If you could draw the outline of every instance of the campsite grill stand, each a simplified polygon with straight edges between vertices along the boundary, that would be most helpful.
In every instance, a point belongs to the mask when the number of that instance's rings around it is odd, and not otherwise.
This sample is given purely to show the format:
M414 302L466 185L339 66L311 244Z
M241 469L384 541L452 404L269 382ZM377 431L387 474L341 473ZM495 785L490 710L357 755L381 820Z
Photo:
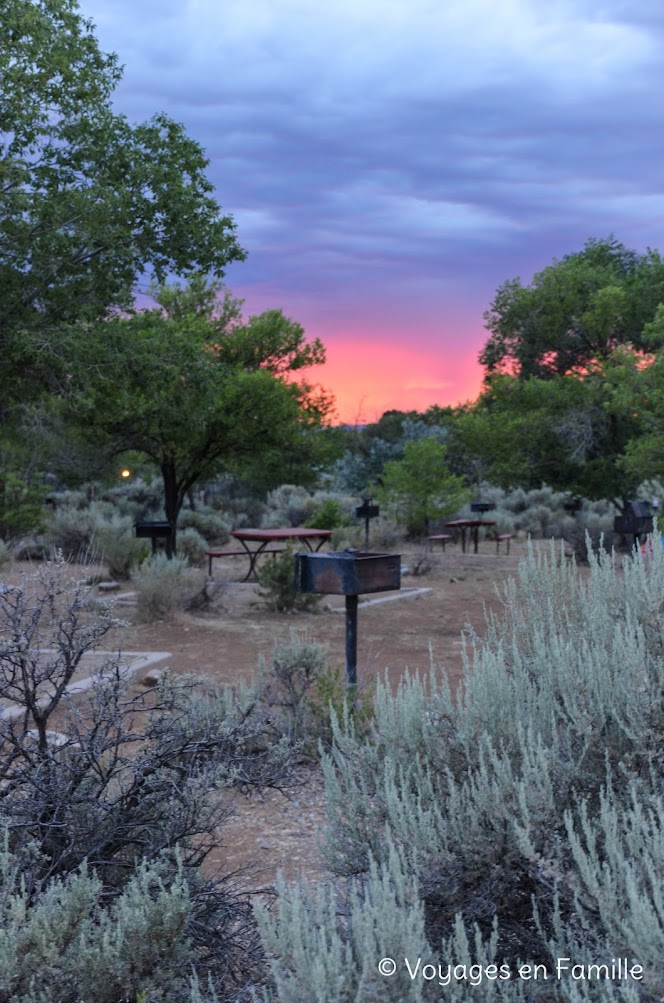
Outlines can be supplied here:
M137 521L134 525L136 538L150 538L152 546L152 554L156 555L158 541L163 541L166 554L169 558L173 557L173 550L174 528L173 524L168 521Z
M341 552L311 553L298 553L295 557L295 587L297 592L344 595L346 611L346 680L348 688L357 686L357 622L358 596L367 593L400 590L401 564L401 555L376 554L350 550Z
M483 502L478 500L471 503L470 508L472 512L485 513L495 508L495 504L488 502Z
M642 538L653 532L653 515L650 503L646 501L636 500L631 500L626 505L622 515L615 517L614 522L614 531L622 536L629 534L633 535L635 545L642 542Z

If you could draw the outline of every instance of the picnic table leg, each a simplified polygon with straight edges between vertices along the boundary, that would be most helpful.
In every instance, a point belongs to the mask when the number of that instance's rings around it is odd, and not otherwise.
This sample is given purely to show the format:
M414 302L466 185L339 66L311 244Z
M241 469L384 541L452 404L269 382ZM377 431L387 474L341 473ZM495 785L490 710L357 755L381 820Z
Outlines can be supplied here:
M461 526L460 529L461 537L462 553L466 553L466 530L465 526Z
M473 527L471 531L472 532L474 547L474 553L477 554L478 552L478 547L479 527Z
M253 576L257 578L257 575L255 571L257 559L267 546L268 541L261 542L255 551L250 550L246 542L242 539L239 540L249 558L249 570L243 581L246 582Z

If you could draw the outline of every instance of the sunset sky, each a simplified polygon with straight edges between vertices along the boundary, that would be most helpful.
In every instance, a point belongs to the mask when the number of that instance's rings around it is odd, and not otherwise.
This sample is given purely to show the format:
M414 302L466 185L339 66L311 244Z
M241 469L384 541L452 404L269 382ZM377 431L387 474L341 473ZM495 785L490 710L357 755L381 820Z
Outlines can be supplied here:
M475 398L482 378L476 357L486 338L482 316L500 282L519 275L525 282L555 257L580 249L587 238L613 235L631 248L664 247L664 139L662 101L664 78L664 4L651 0L334 0L81 0L81 11L95 22L102 49L116 51L126 69L115 107L135 121L163 110L185 125L211 157L209 172L222 207L234 216L249 259L228 269L227 282L251 314L277 306L326 344L329 362L314 375L335 394L343 421L371 421L388 408L411 409Z

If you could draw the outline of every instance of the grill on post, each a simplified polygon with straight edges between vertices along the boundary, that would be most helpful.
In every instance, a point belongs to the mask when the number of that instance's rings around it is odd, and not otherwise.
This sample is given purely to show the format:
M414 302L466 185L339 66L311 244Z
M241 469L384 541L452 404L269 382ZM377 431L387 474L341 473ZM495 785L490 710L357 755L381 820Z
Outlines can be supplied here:
M624 535L632 534L636 543L653 531L653 515L650 503L646 501L636 500L630 500L621 515L614 517L614 532Z
M344 595L346 608L346 679L349 688L357 685L357 612L359 595L401 589L401 555L371 553L356 551L319 553L300 553L295 556L295 587L297 591L323 594Z
M577 496L569 496L563 503L563 509L571 515L576 515L582 508L583 502L581 498Z
M166 553L169 558L173 556L173 549L174 527L169 521L137 521L134 525L136 538L150 539L152 547L152 555L156 554L159 541L163 544Z
M495 507L493 503L488 502L484 502L480 500L475 500L477 501L472 502L470 506L472 512L485 513L491 510Z

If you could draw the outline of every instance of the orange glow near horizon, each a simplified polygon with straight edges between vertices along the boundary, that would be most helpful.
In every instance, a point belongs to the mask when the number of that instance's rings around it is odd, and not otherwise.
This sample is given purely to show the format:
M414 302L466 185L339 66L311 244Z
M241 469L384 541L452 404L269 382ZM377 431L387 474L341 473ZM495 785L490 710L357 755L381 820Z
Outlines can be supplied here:
M339 422L346 424L363 424L375 421L388 409L425 411L431 405L454 405L475 399L479 393L483 375L474 355L462 360L446 361L444 348L431 349L371 340L366 335L355 338L326 339L327 363L308 372L309 381L319 384L334 395Z

